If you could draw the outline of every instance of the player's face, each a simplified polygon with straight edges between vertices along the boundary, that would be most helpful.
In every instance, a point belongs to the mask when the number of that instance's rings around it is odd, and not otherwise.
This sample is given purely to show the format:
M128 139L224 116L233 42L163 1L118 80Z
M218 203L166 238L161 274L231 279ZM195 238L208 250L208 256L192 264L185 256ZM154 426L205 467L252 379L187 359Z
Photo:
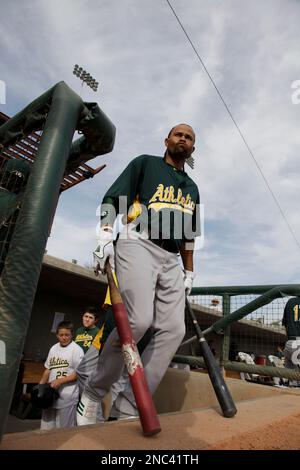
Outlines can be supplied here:
M86 328L91 328L95 326L96 320L94 315L88 312L85 312L82 318L83 326Z
M60 329L59 329L57 334L57 338L61 346L64 347L68 345L72 340L72 335L71 330L63 328L62 328Z
M189 125L180 124L182 125L175 126L172 130L169 137L165 140L165 144L167 148L168 152L171 157L178 158L187 158L193 153L194 149L195 135L193 130Z

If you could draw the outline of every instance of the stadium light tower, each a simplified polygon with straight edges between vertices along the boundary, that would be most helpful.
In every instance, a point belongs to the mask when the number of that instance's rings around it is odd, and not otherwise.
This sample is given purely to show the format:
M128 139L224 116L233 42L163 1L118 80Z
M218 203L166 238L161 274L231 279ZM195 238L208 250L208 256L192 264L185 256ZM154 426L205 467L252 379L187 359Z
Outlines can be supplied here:
M74 67L73 74L79 78L82 82L82 87L85 82L93 91L95 91L96 92L98 88L99 82L97 82L95 78L91 77L93 76L77 64Z

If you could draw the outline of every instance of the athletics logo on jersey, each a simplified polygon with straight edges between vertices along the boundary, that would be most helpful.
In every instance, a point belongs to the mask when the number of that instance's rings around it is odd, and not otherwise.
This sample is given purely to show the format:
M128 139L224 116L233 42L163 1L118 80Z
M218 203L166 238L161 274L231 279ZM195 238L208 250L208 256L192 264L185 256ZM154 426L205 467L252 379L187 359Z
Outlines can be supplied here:
M147 205L142 204L137 198L132 205L128 204L128 198L125 196L119 196L117 201L118 213L113 205L108 203L103 204L97 208L96 215L102 215L105 210L108 219L107 223L113 225L114 240L119 231L118 239L132 239L143 238L148 239L181 240L183 237L186 241L191 240L191 246L186 248L196 251L201 249L204 245L204 204L195 204L189 193L183 196L182 190L179 188L176 195L173 185L165 187L161 183L157 188L154 194L150 199ZM100 220L96 227L97 236L99 236L100 224Z
M69 367L70 365L68 360L63 358L57 357L52 357L50 360L50 365L49 369L51 370L57 368L65 367Z
M192 215L196 204L192 201L190 194L188 194L184 197L181 189L179 188L175 196L175 190L173 186L166 186L165 188L163 184L159 184L156 191L152 197L149 201L148 209L154 209L156 212L166 207L178 210Z
M102 220L106 217L107 217L108 213L108 211L102 211L100 217L101 221Z

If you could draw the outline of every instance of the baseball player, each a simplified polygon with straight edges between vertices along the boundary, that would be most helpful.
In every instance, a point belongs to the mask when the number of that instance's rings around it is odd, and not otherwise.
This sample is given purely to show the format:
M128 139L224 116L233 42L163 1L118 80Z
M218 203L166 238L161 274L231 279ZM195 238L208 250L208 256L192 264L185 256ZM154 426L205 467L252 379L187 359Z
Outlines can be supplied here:
M59 398L55 400L52 407L43 410L41 422L41 430L65 427L71 427L76 425L76 407L79 397L79 389L77 383L77 377L76 370L84 355L83 350L72 340L73 332L73 324L68 321L61 321L57 327L57 335L58 343L51 347L44 365L45 369L39 384L43 384L50 383L51 387L59 391Z
M299 360L300 338L300 297L294 297L289 299L285 307L282 321L282 325L285 326L288 340L285 345L284 351L284 355L285 367L292 369L299 369ZM290 386L300 386L300 381L289 381Z
M185 161L194 151L195 135L192 127L186 124L179 124L172 128L165 142L166 150L163 158L149 155L142 155L131 161L127 167L107 192L101 205L101 224L98 245L94 253L95 267L105 273L105 261L109 259L113 269L115 258L116 270L120 290L128 315L134 339L137 344L148 329L152 328L152 337L141 356L150 392L154 394L185 334L184 312L185 306L185 295L190 293L194 277L193 266L193 256L194 238L200 234L199 207L199 193L196 185L184 170ZM107 339L105 347L98 359L97 367L88 379L77 410L77 424L94 424L98 403L121 374L124 365L116 328ZM130 383L118 396L113 406L112 417L119 418L138 416L136 405ZM140 215L123 229L115 246L113 242L113 224L117 215L128 211L139 200ZM184 270L183 277L177 254L180 253Z

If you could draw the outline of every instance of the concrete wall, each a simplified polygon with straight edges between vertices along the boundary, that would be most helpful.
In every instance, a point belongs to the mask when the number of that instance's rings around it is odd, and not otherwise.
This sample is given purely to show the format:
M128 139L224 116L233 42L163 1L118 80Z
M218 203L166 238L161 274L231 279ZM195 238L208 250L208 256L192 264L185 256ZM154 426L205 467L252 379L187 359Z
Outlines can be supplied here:
M104 300L107 288L106 278L99 276L97 279L92 271L74 264L49 256L45 256L32 311L24 348L24 358L41 361L45 359L51 346L57 342L55 333L51 332L54 317L56 312L65 313L65 318L73 322L75 329L81 326L81 317L85 309L89 306L94 306L100 310ZM102 323L104 317L100 317L98 325Z
M218 402L208 374L194 371L187 371L178 369L168 368L167 372L154 395L154 400L158 413L165 413L192 410L199 408L216 407L220 410ZM271 396L277 396L278 394L287 393L287 389L279 389L274 387L251 383L241 380L226 378L226 383L230 391L235 402L239 402L259 398L263 398Z
M154 402L156 409L159 414L186 411L212 407L217 408L221 415L222 414L220 406L218 402L208 374L198 371L191 371L173 368L168 368L165 375L160 384L153 397ZM249 382L226 377L226 382L235 403L260 398L265 398L282 394L295 394L299 397L300 392L294 389L278 388ZM110 397L109 393L102 402L102 406L105 418L109 418L110 408Z

